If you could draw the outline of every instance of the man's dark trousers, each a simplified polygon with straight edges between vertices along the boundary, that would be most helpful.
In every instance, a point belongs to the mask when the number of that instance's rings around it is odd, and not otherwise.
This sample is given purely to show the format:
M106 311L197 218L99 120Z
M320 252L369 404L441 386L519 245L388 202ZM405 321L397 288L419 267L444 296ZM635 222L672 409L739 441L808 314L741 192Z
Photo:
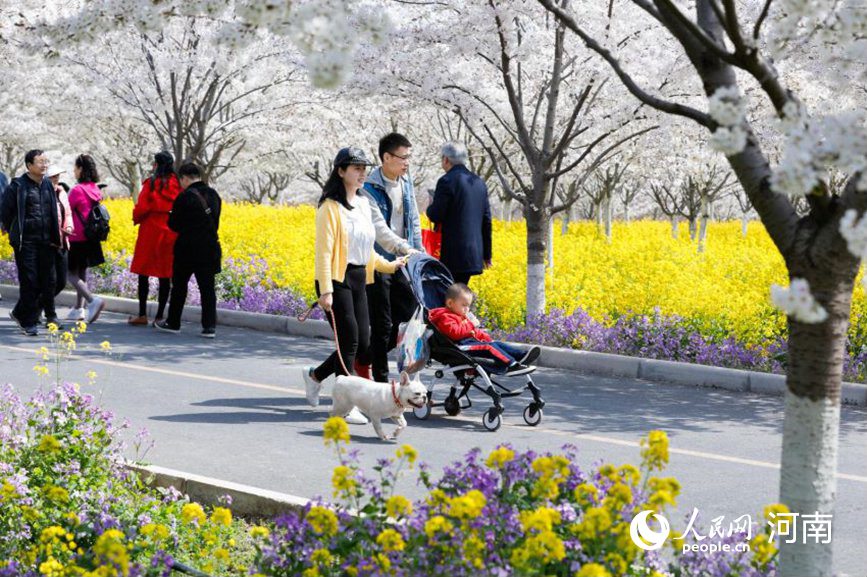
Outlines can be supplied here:
M192 276L195 275L200 293L201 313L201 324L204 329L212 329L216 327L216 303L214 266L183 262L176 257L173 264L173 274L168 316L165 322L168 326L175 329L180 328L182 314L188 292L188 284Z
M37 325L39 312L42 307L42 297L53 299L55 287L55 261L57 249L47 244L25 242L19 247L13 250L18 271L19 287L19 299L13 311L16 318L24 328Z
M389 371L388 364L388 352L395 347L400 323L407 321L411 318L417 304L404 274L400 271L394 274L375 272L375 282L367 287L371 329L369 354L365 355L372 362L372 378L378 382L388 382ZM367 359L362 356L361 362Z

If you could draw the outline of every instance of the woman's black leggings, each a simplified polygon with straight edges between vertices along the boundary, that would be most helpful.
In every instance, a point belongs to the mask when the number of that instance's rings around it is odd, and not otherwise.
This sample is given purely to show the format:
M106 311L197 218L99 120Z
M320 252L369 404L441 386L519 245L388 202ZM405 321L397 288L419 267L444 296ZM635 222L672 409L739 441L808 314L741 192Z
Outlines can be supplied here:
M170 278L159 278L158 301L158 310L156 316L158 318L164 318L164 312L170 294L171 282ZM138 289L139 311L139 316L146 316L147 312L147 304L149 293L149 276L138 275Z
M366 291L366 270L364 265L348 265L343 282L333 282L333 303L332 307L341 356L348 370L352 371L353 361L358 356L366 354L369 346L370 327ZM346 375L336 351L314 370L314 377L320 382L333 374ZM330 325L332 322L331 314L325 313ZM317 282L316 291L318 297L320 293Z

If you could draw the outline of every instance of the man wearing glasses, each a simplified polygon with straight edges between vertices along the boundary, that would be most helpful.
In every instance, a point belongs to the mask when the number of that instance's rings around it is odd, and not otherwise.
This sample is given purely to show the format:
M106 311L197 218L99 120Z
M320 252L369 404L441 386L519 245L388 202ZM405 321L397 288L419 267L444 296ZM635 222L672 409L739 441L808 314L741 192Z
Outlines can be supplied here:
M373 221L376 232L375 250L388 260L420 251L422 247L420 221L412 180L408 173L412 145L406 137L397 133L391 133L380 139L378 152L382 165L371 172L366 181L363 190L370 200ZM376 272L374 283L367 286L369 314L371 321L370 348L368 352L357 357L353 369L360 377L371 378L371 362L373 379L379 382L388 382L388 352L395 347L399 323L411 319L415 302L407 280L402 273L390 274Z
M55 255L61 243L58 221L58 212L53 185L45 175L48 168L48 161L42 150L31 150L25 154L26 173L11 182L4 194L0 214L3 229L9 231L9 242L13 248L19 280L19 300L9 315L27 336L38 336L37 324L40 307L40 297L53 299L55 279Z

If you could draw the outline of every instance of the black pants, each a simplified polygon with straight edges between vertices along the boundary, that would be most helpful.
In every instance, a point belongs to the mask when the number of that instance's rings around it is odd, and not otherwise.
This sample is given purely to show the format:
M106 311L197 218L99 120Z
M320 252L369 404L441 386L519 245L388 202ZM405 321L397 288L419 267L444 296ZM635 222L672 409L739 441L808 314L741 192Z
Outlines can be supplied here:
M173 274L169 307L169 312L166 322L170 328L180 328L182 314L188 292L188 284L192 276L195 275L200 294L201 308L201 322L203 329L212 329L216 327L216 317L215 268L212 264L204 265L193 263L186 263L175 258L173 265Z
M149 277L144 275L138 275L138 287L137 294L139 302L139 316L144 317L147 313L147 302L149 294ZM166 305L169 297L171 286L171 279L167 278L159 278L158 299L158 309L156 314L156 318L163 318Z
M366 271L364 265L348 265L343 282L333 282L332 309L339 345L340 354L347 369L351 372L353 362L357 354L365 354L369 346L370 329L366 287ZM343 375L348 374L344 371L336 350L321 364L314 371L315 380L321 381L333 374ZM331 313L326 313L326 317L333 328ZM317 282L316 288L317 296L321 295Z
M13 310L15 316L23 327L31 327L37 324L40 308L45 308L47 313L54 310L55 272L55 257L57 249L48 245L28 243L24 242L17 250L13 247L19 282L19 298Z
M468 285L473 274L469 273L461 272L456 273L452 272L452 276L455 283L460 283Z
M40 296L40 306L45 314L46 320L52 320L57 318L55 303L55 299L65 287L67 279L68 257L68 251L65 249L55 251L54 262L54 274L55 276L54 289L50 298L44 291Z
M388 352L395 348L400 323L408 321L412 317L416 304L414 297L406 277L401 271L395 274L375 273L375 282L367 287L371 331L369 355L359 356L359 361L365 364L372 364L372 376L375 381L388 382L389 373L388 360Z

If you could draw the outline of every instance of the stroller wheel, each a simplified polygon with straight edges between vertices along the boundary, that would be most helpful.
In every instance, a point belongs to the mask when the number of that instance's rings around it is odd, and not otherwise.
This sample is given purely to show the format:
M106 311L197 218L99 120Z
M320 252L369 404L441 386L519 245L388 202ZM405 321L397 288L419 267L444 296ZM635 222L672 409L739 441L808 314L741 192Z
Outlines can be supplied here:
M483 425L489 431L493 432L499 429L502 423L502 419L499 411L494 407L490 407L484 414L482 419Z
M532 426L537 426L541 422L543 414L542 409L538 407L537 403L531 403L523 410L523 417L527 425Z
M461 411L460 403L457 397L453 395L450 395L444 399L443 405L446 412L449 416L454 416L458 415Z
M413 414L417 420L424 420L428 419L431 413L431 408L430 404L426 403L421 407L413 407Z

